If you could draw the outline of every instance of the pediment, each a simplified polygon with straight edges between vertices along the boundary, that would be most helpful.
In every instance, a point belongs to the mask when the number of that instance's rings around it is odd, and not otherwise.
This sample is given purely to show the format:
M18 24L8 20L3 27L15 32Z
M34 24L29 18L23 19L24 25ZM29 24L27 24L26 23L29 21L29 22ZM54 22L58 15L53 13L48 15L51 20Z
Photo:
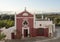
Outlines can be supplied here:
M33 15L27 11L24 11L18 14L17 13L17 17L33 17Z

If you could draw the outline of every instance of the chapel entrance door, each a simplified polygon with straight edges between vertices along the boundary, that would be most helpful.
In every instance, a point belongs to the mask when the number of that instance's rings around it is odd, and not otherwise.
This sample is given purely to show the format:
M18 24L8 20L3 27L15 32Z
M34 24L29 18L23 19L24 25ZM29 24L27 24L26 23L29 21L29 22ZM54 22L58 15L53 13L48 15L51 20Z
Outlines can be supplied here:
M28 29L24 29L24 37L28 37Z

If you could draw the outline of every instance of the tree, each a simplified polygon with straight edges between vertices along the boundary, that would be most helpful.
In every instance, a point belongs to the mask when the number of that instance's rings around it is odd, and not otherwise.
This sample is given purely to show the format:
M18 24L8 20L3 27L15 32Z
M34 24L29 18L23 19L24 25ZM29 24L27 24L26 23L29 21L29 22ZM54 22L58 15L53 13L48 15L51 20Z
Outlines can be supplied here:
M0 28L4 27L6 25L3 20L0 20Z
M60 21L60 19L55 20L57 21L58 24Z
M14 15L10 15L10 19L14 21L14 17L16 17Z
M14 26L14 21L12 20L0 20L0 28L4 27L8 28Z
M8 20L4 23L6 23L5 27L8 28L14 26L14 21L10 20Z
M9 19L11 17L8 15L4 14L0 16L2 17L1 18L2 20Z

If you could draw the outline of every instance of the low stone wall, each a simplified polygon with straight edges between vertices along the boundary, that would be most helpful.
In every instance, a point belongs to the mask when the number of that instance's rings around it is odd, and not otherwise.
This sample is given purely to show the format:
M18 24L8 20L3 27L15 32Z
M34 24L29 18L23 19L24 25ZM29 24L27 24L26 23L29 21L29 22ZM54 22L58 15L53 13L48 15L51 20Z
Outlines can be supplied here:
M5 40L1 40L0 42L5 42Z

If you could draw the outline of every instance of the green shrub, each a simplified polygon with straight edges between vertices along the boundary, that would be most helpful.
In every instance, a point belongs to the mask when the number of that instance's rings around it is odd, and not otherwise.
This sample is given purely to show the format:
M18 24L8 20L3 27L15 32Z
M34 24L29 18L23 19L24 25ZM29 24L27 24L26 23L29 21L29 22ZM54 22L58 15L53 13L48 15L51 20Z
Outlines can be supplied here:
M4 33L0 33L0 40L4 39L6 36Z
M8 28L14 26L14 21L12 20L0 20L0 28L4 27Z

